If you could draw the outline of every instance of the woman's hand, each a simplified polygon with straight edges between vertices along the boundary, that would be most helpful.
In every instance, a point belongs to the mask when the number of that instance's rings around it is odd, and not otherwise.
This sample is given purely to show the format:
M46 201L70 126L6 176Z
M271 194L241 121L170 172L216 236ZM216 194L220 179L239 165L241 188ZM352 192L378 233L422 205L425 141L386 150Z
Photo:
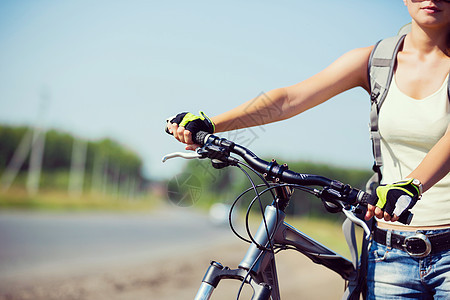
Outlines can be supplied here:
M166 132L173 135L177 140L187 145L185 149L188 150L195 150L199 145L194 144L193 139L193 135L197 134L200 131L204 131L210 133L214 133L215 127L213 122L202 112L200 112L200 116L192 115L194 114L184 112L179 114L174 117L168 119L166 126Z
M412 208L421 197L422 192L421 183L416 179L409 179L385 185L381 185L376 189L377 197L376 206L374 202L369 204L365 218L367 221L375 215L378 219L384 218L385 221L390 221L394 222L398 220L400 215Z
M369 220L374 216L379 219L383 219L387 221L391 221L394 222L398 221L399 217L396 215L392 216L385 212L380 208L376 206L368 204L367 207L367 211L365 216L365 220Z
M174 138L178 140L180 142L186 144L185 150L195 150L195 149L200 146L195 144L194 143L192 139L192 133L188 130L185 129L185 127L180 126L176 123L172 123L168 122L167 125L167 131L174 136Z

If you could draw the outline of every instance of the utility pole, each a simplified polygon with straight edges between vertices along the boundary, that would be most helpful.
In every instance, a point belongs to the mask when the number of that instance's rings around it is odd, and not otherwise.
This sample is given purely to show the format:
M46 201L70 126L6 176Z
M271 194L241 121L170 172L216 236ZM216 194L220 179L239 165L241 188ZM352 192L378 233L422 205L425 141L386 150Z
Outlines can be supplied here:
M29 153L32 144L33 136L33 132L30 128L25 134L20 143L18 147L14 153L12 158L4 171L0 180L3 192L7 192L24 162Z
M78 138L74 138L72 152L71 165L68 190L70 196L75 197L79 197L82 195L84 182L85 170L86 157L87 149L87 141Z
M44 118L50 99L49 93L47 89L43 89L40 96L41 100L40 107L36 124L34 128L33 137L31 148L30 160L28 176L26 185L28 193L31 195L37 195L39 188L40 177L42 168L42 163L44 151L46 130L43 125Z
M103 167L104 159L101 155L98 150L95 152L92 171L91 180L91 193L92 195L99 194L102 189L102 183Z
M39 127L35 127L33 134L33 141L31 146L31 150L29 168L28 176L26 184L27 190L29 194L33 196L37 194L39 190L39 184L42 167L42 163L44 151L46 131Z
M48 91L44 90L41 94L41 101L36 124L34 128L27 131L22 139L13 155L13 156L0 179L3 193L9 189L30 152L31 152L30 159L28 176L26 184L27 191L30 195L34 195L38 192L40 176L42 167L42 162L44 150L46 130L44 129L42 125L44 118L44 114L50 99Z

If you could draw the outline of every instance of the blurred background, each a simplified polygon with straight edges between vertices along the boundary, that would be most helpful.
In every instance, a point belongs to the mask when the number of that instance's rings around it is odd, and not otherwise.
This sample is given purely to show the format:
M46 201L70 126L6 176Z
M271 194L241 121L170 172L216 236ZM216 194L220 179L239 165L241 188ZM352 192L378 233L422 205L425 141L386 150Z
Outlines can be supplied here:
M209 208L216 203L228 204L248 185L240 174L226 170L217 171L205 163L172 160L162 164L161 157L170 152L183 151L184 147L162 131L167 118L185 110L195 113L201 110L213 116L275 88L294 84L318 72L349 50L374 44L379 39L393 35L410 19L402 1L259 1L91 1L1 0L0 8L0 277L4 279L0 289L0 299L37 299L40 290L43 299L102 299L85 285L72 294L50 295L45 282L36 283L34 278L61 278L60 274L69 274L67 264L70 260L73 266L90 265L104 258L102 268L118 261L150 261L149 256L159 259L171 249L185 245L184 252L209 245L214 238L223 242L229 231L218 225L184 241L181 237L222 221L208 216ZM320 174L362 187L370 174L372 159L368 130L369 97L363 89L353 89L297 117L275 124L222 134L248 147L261 156L289 162L291 170ZM314 220L323 218L323 210L317 201L305 199L292 204L290 213ZM126 289L127 284L110 278L115 284L113 290L139 290L136 286ZM151 291L172 289L155 282L143 286ZM158 235L158 229L168 228L166 233ZM180 297L160 294L160 298Z

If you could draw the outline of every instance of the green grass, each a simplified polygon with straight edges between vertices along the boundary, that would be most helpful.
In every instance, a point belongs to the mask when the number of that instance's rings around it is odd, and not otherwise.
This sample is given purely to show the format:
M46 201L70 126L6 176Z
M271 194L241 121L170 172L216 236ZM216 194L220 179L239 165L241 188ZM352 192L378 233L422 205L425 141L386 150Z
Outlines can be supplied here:
M55 190L41 190L37 195L29 195L25 188L12 188L5 192L0 192L0 209L44 210L57 211L83 211L87 210L102 211L142 211L156 208L161 204L161 200L151 195L143 195L130 199L119 197L114 197L110 195L103 195L100 193L87 193L78 197L70 196L67 191Z
M342 222L338 221L334 221L327 219L323 219L315 217L304 218L286 217L286 222L320 243L333 250L345 257L350 259L351 255L346 242L342 229ZM360 227L356 226L356 230L357 240L359 247L362 240L363 231Z
M344 236L342 229L342 221L338 220L333 220L316 216L312 217L305 217L287 216L284 221L298 230L326 247L351 260L351 254ZM255 234L261 221L260 217L254 215L250 217L250 223L251 232ZM359 226L355 226L356 236L356 240L358 244L358 250L360 254L361 244L363 237L363 230ZM241 212L240 220L244 220L246 214Z

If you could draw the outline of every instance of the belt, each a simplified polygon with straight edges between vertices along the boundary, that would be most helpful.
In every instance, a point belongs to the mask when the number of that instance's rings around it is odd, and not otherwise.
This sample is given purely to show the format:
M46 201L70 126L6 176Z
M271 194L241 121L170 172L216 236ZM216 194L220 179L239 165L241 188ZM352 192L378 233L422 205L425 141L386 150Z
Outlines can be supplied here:
M436 253L450 249L450 232L427 235L417 232L413 235L407 237L393 233L392 231L375 228L373 235L373 239L378 243L407 252L411 257L422 258L430 254Z

